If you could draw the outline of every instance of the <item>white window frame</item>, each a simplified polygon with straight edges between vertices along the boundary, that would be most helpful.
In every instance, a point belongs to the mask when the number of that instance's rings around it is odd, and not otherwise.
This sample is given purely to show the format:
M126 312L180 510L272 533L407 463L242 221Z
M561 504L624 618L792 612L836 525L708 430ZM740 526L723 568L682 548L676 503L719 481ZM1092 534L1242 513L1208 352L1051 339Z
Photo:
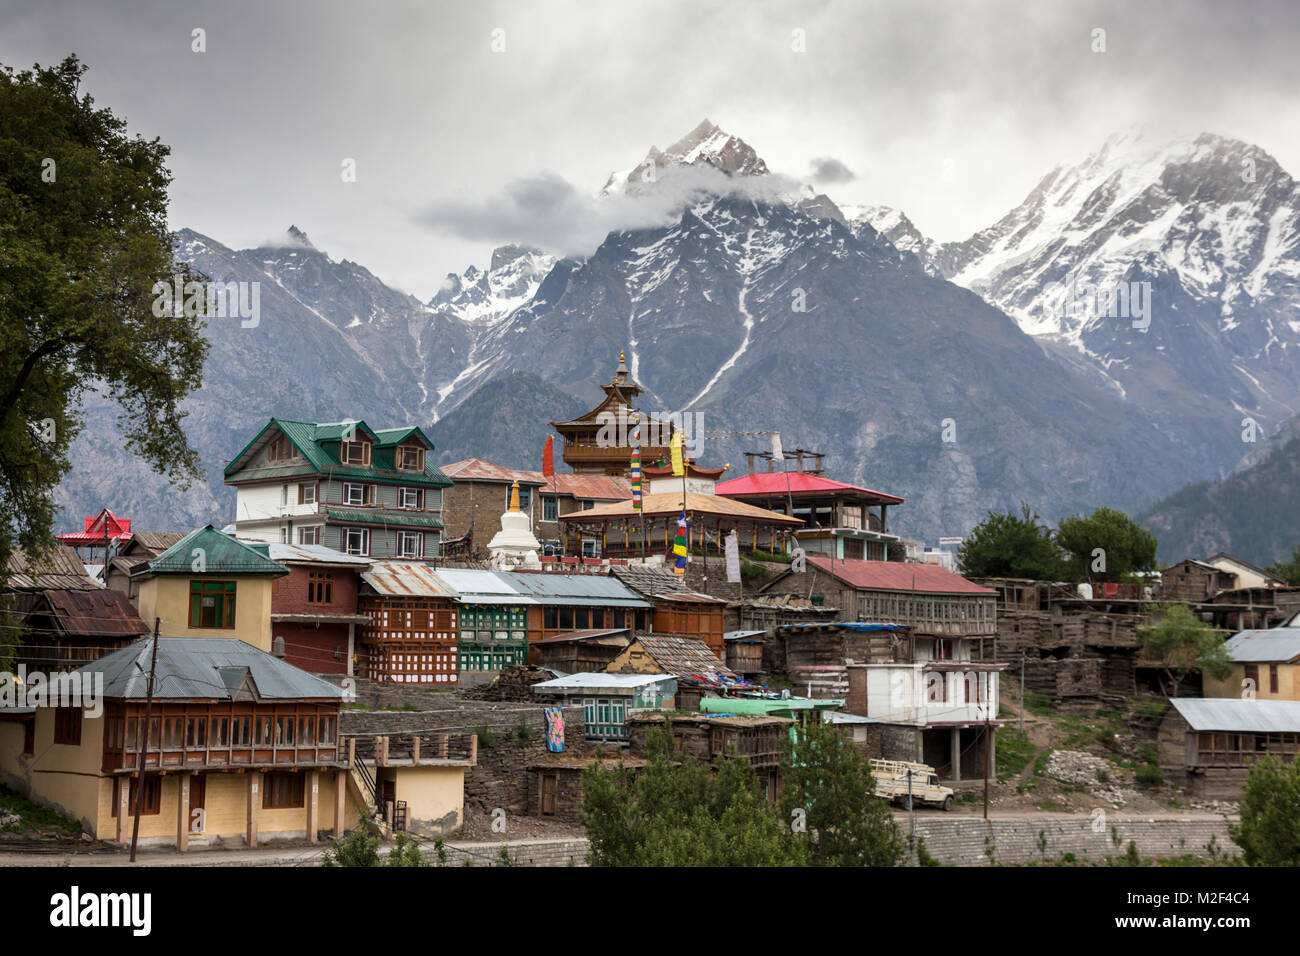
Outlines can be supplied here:
M423 557L424 542L422 533L398 530L396 540L396 557L407 558L416 558ZM414 553L408 553L405 544L410 539L414 539L415 546Z
M366 506L369 495L367 491L367 485L359 483L349 482L344 482L342 488L342 504L354 507L362 507ZM361 501L355 501L351 500L351 492L355 490L359 491Z
M346 527L340 527L340 540L341 550L347 554L361 556L369 556L371 540L369 528ZM349 540L349 534L361 534L361 550L353 550Z
M318 545L323 543L323 527L319 525L312 525L310 526L303 526L298 529L298 543L304 545ZM309 541L305 540L309 532L312 539Z
M299 493L300 503L306 505L313 505L317 504L318 485L317 482L304 482L299 484Z
M420 508L420 489L408 486L399 486L397 494L397 503L399 508L416 510ZM409 492L412 500L410 504L405 503Z

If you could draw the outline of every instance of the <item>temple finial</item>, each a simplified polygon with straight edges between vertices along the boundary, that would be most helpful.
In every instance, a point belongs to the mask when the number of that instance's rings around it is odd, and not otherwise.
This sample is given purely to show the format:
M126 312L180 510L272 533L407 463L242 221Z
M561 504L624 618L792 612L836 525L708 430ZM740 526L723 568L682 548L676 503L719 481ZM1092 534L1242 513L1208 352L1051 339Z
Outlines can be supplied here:
M512 482L510 501L508 510L512 512L516 512L520 511L519 500L519 487L517 479Z

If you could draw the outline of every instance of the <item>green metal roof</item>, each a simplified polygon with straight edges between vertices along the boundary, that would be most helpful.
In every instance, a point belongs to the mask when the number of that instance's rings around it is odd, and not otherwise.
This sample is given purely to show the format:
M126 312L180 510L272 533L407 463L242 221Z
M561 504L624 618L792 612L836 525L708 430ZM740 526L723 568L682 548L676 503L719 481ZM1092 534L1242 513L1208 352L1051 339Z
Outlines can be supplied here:
M844 701L840 699L823 699L801 698L776 699L731 697L722 698L706 697L700 699L699 706L702 713L723 713L756 714L771 716L789 716L796 712L803 711L835 709L844 706Z
M201 574L282 575L289 573L289 569L270 559L268 544L241 542L209 525L189 533L151 561L133 576L145 576L153 574ZM202 564L198 565L200 557L195 551L201 552Z
M327 506L327 520L364 524L439 529L444 527L442 521L433 515L404 510L393 510L373 508L351 508Z
M412 436L417 436L431 452L435 445L415 426L375 431L363 422L311 423L273 417L232 460L223 473L227 481L245 470L249 454L259 446L269 430L276 429L288 439L305 459L305 464L281 464L260 467L246 477L261 479L320 474L343 478L354 478L424 486L449 487L453 484L427 454L423 476L398 470L393 462L394 448ZM374 440L371 467L345 465L340 462L338 445L344 432L351 427Z

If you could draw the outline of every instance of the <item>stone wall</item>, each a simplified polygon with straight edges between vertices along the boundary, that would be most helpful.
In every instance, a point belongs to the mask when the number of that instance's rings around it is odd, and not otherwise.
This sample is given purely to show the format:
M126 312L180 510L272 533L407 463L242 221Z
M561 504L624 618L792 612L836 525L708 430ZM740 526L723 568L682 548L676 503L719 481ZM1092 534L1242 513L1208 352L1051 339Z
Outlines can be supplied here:
M488 812L501 807L509 813L524 814L528 812L528 766L543 760L546 754L544 705L465 700L439 694L445 699L442 709L419 712L375 712L345 711L341 718L341 732L345 734L475 733L479 735L477 764L466 772L464 798L465 806ZM588 755L583 707L564 708L566 753L579 757Z
M1154 817L1111 814L1096 822L1091 816L1056 814L994 818L986 823L980 816L916 814L916 835L924 839L929 855L947 865L990 865L989 851L995 863L1028 863L1044 859L1055 860L1067 852L1082 860L1102 861L1108 856L1123 856L1131 839L1142 857L1165 858L1188 854L1208 858L1211 844L1224 854L1239 855L1240 849L1230 840L1227 817L1209 814ZM905 836L908 830L907 814L894 814ZM1046 846L1040 851L1040 835Z
M507 841L499 843L447 843L448 866L502 866L500 859L501 849L506 848L514 866L526 867L587 866L586 858L590 847L586 839L566 840L533 840Z

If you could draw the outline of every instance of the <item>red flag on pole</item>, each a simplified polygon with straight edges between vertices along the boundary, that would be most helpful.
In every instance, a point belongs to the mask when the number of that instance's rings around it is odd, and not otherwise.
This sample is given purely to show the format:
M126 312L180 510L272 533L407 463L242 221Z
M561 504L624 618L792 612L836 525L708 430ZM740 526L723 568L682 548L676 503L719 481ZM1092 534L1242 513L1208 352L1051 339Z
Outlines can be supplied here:
M545 443L543 454L542 472L544 477L551 478L554 474L554 457L553 436L548 436Z

